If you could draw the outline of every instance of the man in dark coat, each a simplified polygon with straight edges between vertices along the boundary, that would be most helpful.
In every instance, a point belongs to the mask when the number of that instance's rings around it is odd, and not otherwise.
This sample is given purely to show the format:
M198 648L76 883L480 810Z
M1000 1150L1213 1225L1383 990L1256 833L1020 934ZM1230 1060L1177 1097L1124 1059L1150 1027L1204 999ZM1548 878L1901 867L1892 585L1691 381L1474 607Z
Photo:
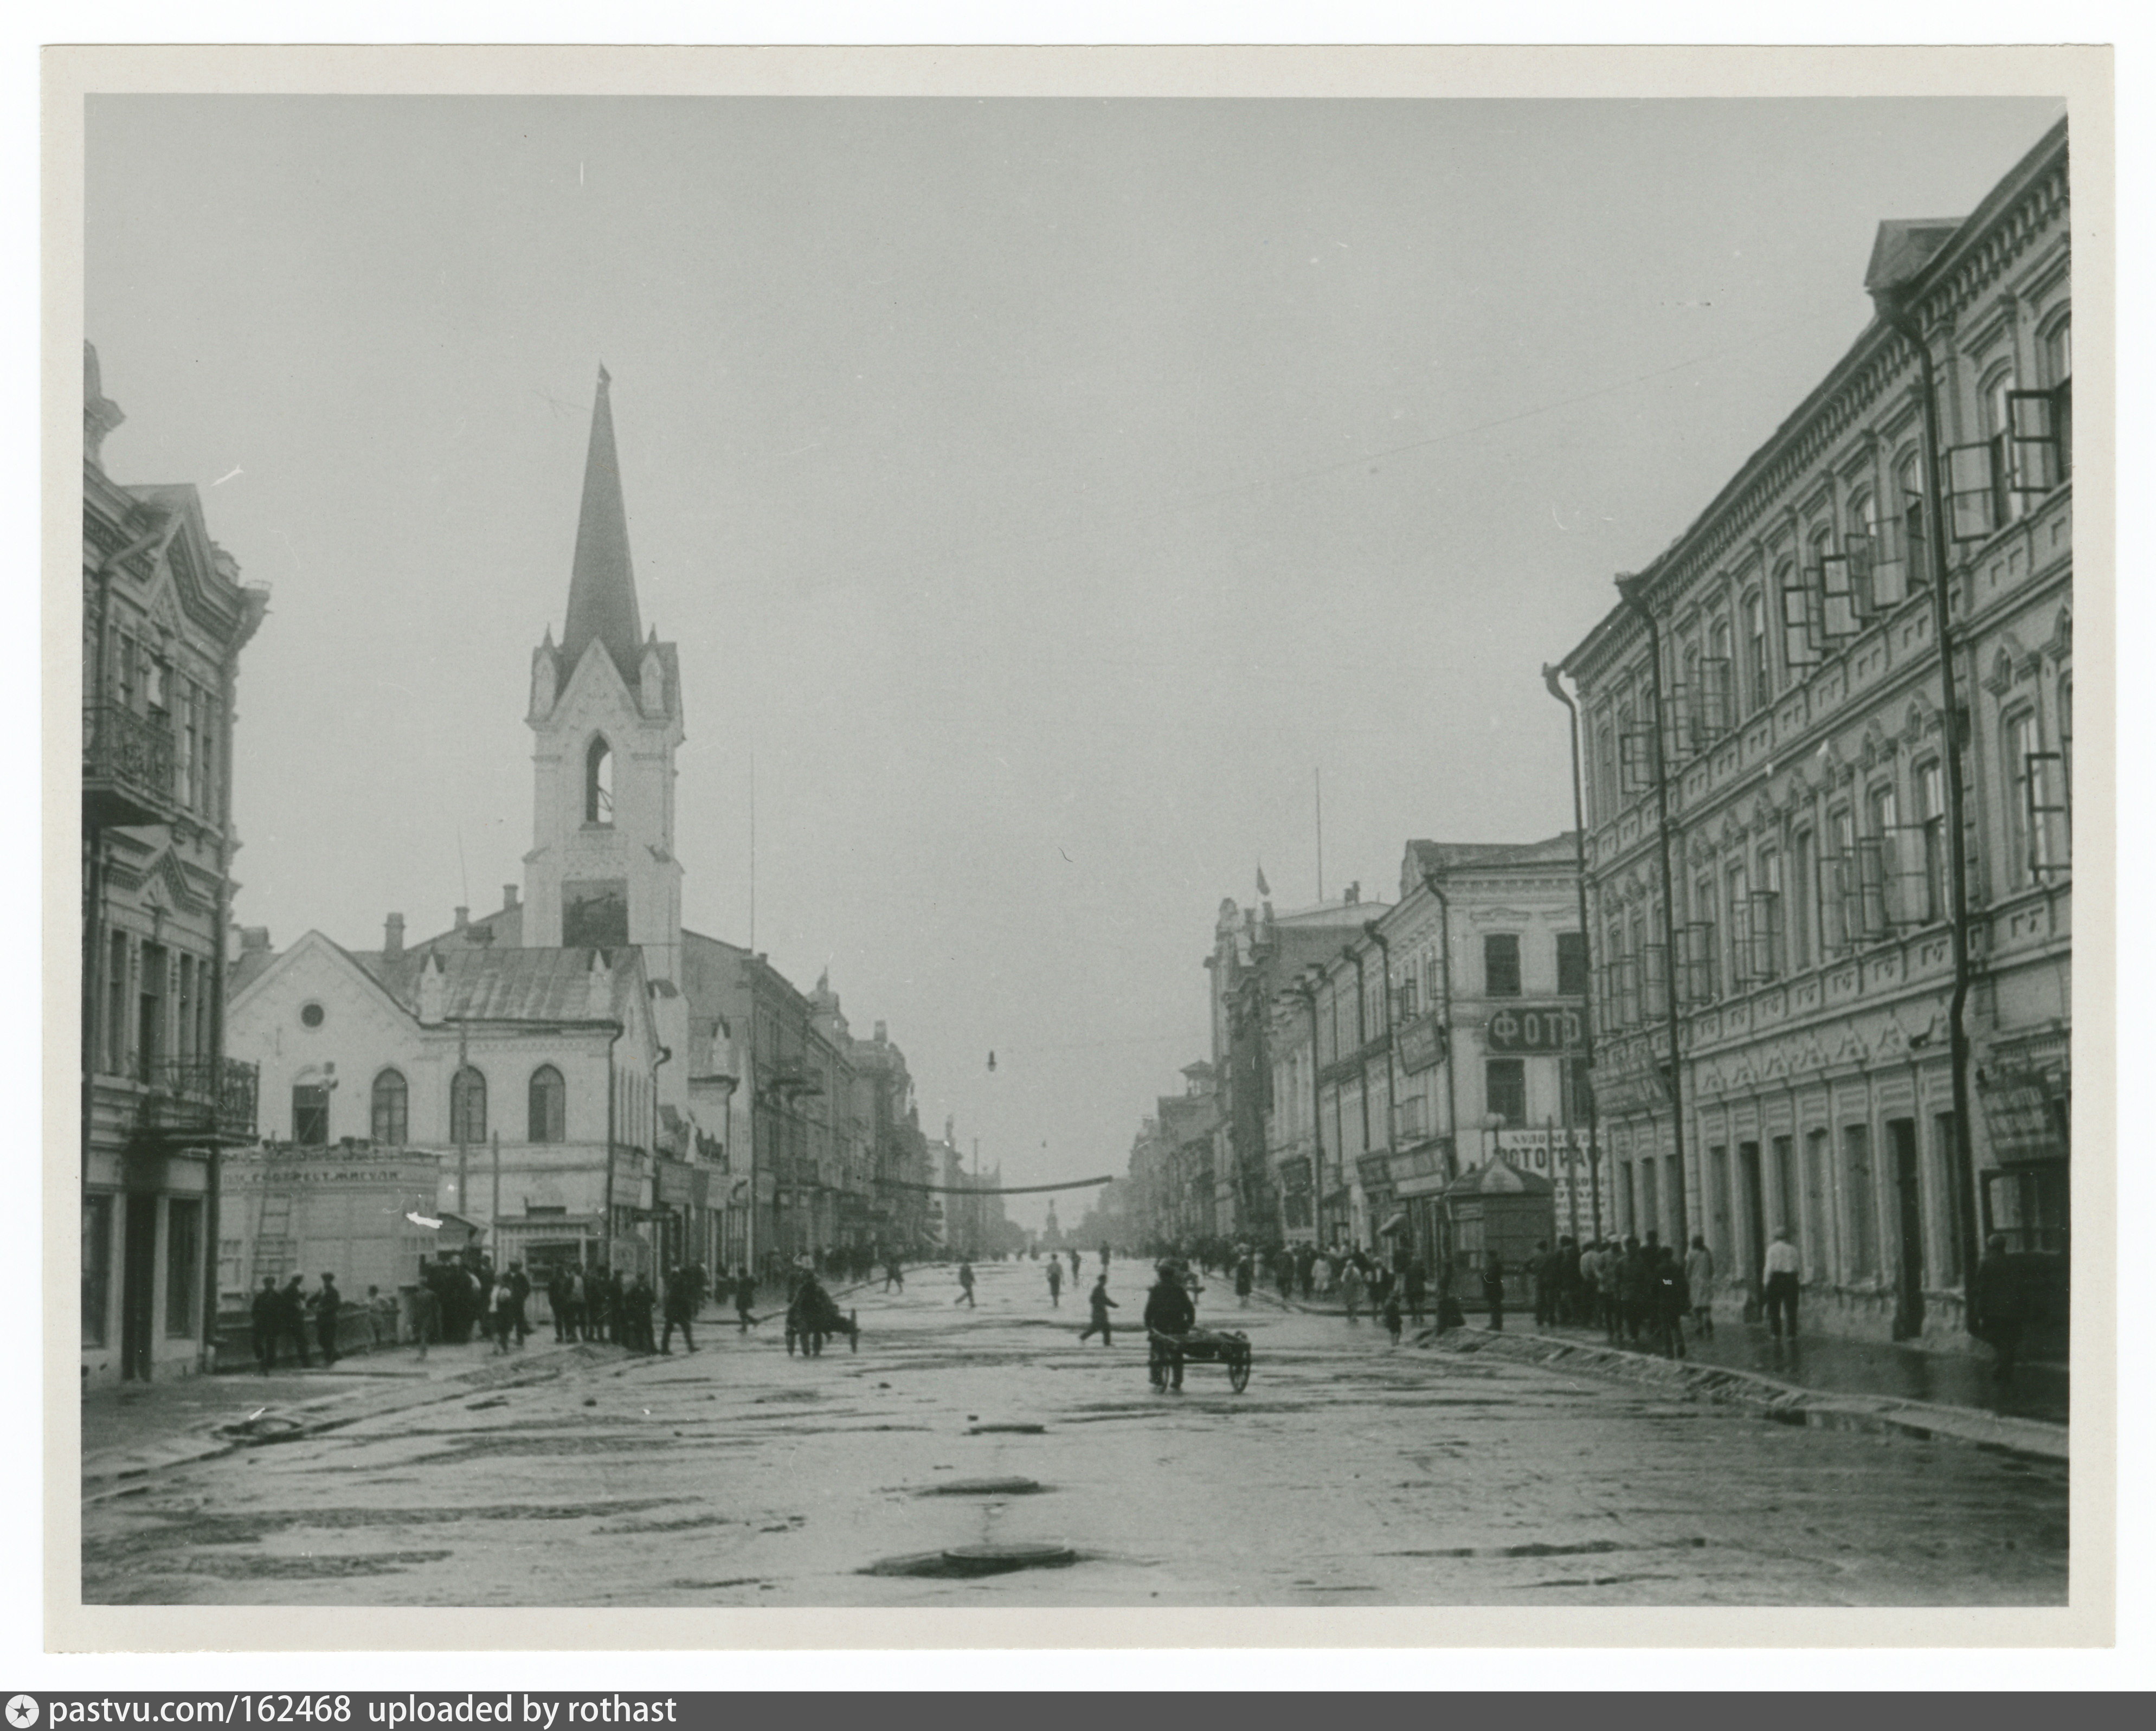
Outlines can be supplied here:
M531 1287L531 1283L523 1270L521 1261L512 1261L505 1277L510 1293L509 1312L511 1323L514 1329L516 1346L521 1348L524 1346L529 1333L526 1306Z
M1651 1280L1647 1255L1636 1238L1628 1239L1617 1274L1619 1304L1624 1330L1633 1345L1639 1346L1647 1318Z
M281 1307L274 1276L264 1276L261 1290L253 1298L250 1314L252 1344L262 1374L268 1376L274 1364L279 1333L281 1328Z
M1481 1287L1489 1316L1488 1328L1491 1331L1502 1332L1503 1328L1505 1290L1503 1265L1500 1257L1493 1252L1488 1256L1481 1271Z
M752 1267L745 1262L733 1282L733 1296L740 1330L744 1334L747 1328L759 1320L752 1313L756 1295L756 1283Z
M571 1305L571 1275L567 1268L557 1266L550 1275L546 1287L557 1343L565 1343L572 1338L569 1321Z
M1670 1246L1660 1246L1650 1271L1650 1343L1659 1345L1666 1356L1680 1359L1687 1356L1682 1323L1691 1303L1686 1272Z
M685 1351L693 1353L696 1350L691 1327L696 1312L696 1287L688 1270L677 1268L666 1280L664 1303L664 1328L659 1351L670 1356L670 1340L678 1325L683 1335Z
M1149 1291L1142 1319L1150 1333L1158 1333L1177 1342L1195 1325L1195 1307L1172 1263L1164 1261L1158 1266L1158 1281ZM1183 1384L1183 1362L1179 1345L1170 1348L1168 1363L1171 1390L1180 1392Z
M1994 1375L2002 1387L2011 1380L2026 1319L2027 1302L2023 1284L2007 1253L2007 1240L2003 1234L1994 1233L1989 1238L1976 1274L1977 1324L1975 1332L1992 1347L1995 1356Z
M317 1336L326 1365L333 1365L338 1359L337 1338L343 1302L332 1273L324 1272L321 1287L311 1301L316 1317Z
M1102 1338L1105 1345L1112 1346L1111 1323L1107 1311L1119 1307L1107 1293L1106 1272L1098 1276L1089 1296L1090 1322L1079 1338L1081 1344L1097 1331Z

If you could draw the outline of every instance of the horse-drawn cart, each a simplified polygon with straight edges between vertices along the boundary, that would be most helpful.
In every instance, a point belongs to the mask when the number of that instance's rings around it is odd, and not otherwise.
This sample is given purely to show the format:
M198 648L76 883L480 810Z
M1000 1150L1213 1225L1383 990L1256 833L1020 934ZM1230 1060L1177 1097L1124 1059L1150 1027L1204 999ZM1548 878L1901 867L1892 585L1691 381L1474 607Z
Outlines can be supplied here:
M1231 1389L1239 1394L1247 1388L1253 1356L1248 1336L1238 1331L1214 1331L1194 1327L1182 1334L1171 1334L1148 1328L1148 1369L1152 1384L1158 1391L1180 1386L1183 1364L1216 1363L1225 1368Z

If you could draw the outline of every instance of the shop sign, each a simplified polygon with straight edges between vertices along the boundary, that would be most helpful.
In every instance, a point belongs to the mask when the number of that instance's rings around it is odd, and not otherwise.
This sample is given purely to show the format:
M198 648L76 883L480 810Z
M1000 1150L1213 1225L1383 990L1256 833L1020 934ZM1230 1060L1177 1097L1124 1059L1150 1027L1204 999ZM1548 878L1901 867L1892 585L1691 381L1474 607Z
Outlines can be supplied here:
M2000 1164L2066 1158L2067 1148L2046 1077L2041 1072L2003 1072L1992 1071L1980 1089L1993 1160Z
M1443 1029L1435 1016L1424 1016L1406 1025L1398 1032L1398 1047L1401 1066L1407 1073L1413 1074L1430 1068L1441 1061L1443 1055Z
M1579 1007L1560 1004L1504 1008L1491 1014L1486 1030L1488 1050L1494 1053L1562 1053L1577 1050L1584 1045L1584 1018Z

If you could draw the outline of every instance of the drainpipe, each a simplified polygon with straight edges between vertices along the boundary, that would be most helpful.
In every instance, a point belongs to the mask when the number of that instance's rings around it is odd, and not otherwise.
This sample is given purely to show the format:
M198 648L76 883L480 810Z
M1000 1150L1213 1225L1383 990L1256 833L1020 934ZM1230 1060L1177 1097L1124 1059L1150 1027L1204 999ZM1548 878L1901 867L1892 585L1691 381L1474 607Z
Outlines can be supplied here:
M1560 669L1546 664L1541 670L1548 691L1568 710L1575 824L1578 905L1583 948L1590 989L1583 997L1581 1013L1583 1033L1581 1061L1592 1070L1594 1045L1592 976L1592 927L1589 917L1579 719L1577 705L1558 682ZM1587 1101L1589 1143L1588 1155L1594 1233L1598 1241L1602 1235L1599 1189L1598 1109L1591 1081ZM1674 954L1667 963L1671 989L1674 996Z
M1671 1048L1669 1087L1672 1113L1672 1143L1678 1170L1676 1204L1676 1249L1689 1243L1687 1205L1690 1177L1685 1148L1681 1080L1681 1020L1676 981L1676 899L1671 859L1672 830L1663 735L1665 713L1659 620L1642 599L1643 581L1635 575L1618 578L1616 585L1625 604L1645 624L1650 639L1651 704L1655 720L1653 767L1658 806L1659 853L1664 901L1665 984L1667 1029Z
M1313 1243L1317 1248L1323 1248L1322 1230L1325 1210L1325 1189L1322 1121L1322 1086L1319 1077L1319 1029L1316 989L1306 978L1297 979L1291 989L1303 999L1309 1018L1312 1069L1312 1090L1313 1159Z
M1378 947L1381 953L1384 984L1385 1030L1387 1045L1388 1112L1386 1119L1389 1185L1390 1181L1389 1163L1398 1141L1396 1045L1393 995L1390 982L1390 942L1382 933L1376 921L1365 922L1363 930L1367 937Z
M1948 1021L1956 1162L1964 1194L1960 1220L1964 1285L1964 1326L1974 1333L1978 1322L1977 1290L1979 1176L1975 1162L1969 1095L1969 1045L1964 1015L1972 983L1962 752L1964 741L1950 634L1952 590L1945 515L1948 496L1943 481L1936 372L1928 342L1917 321L1894 289L1874 295L1881 316L1912 346L1919 365L1925 472L1928 495L1924 502L1931 553L1934 612L1947 744L1943 755L1948 825L1953 842L1948 850L1953 982Z
M228 927L230 917L230 824L233 749L232 713L236 655L235 650L221 659L219 670L218 810L215 814L218 866L210 1017L209 1092L213 1105L212 1123L216 1129L223 1096L225 1048L224 1011L228 979ZM202 1369L213 1371L220 1290L219 1273L222 1194L222 1144L212 1137L206 1179ZM261 1111L258 1072L256 1111Z

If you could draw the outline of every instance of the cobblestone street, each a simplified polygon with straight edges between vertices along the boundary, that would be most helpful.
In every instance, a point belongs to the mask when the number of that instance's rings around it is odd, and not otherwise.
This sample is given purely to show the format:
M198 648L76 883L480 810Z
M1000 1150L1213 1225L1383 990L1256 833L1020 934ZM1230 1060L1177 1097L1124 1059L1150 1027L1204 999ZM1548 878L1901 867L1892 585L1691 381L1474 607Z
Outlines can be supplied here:
M1249 1330L1257 1358L1248 1393L1235 1395L1218 1367L1194 1364L1181 1396L1149 1389L1141 1331L1080 1345L1081 1308L1050 1309L1036 1263L983 1266L977 1311L957 1305L950 1270L918 1269L901 1296L860 1291L860 1351L789 1359L773 1323L744 1335L708 1318L696 1354L637 1359L535 1348L495 1386L380 1378L395 1394L331 1403L331 1429L91 1486L85 1508L84 1595L90 1602L568 1605L1683 1604L1818 1605L2063 1603L2066 1583L2066 1466L1946 1438L1768 1423L1756 1413L1608 1377L1387 1342L1382 1329L1205 1295L1201 1323ZM1066 1565L971 1578L935 1566L947 1549L1032 1541L1070 1549ZM1118 1263L1111 1287L1133 1320L1142 1301L1142 1270ZM320 1377L254 1384L285 1403L323 1392Z

